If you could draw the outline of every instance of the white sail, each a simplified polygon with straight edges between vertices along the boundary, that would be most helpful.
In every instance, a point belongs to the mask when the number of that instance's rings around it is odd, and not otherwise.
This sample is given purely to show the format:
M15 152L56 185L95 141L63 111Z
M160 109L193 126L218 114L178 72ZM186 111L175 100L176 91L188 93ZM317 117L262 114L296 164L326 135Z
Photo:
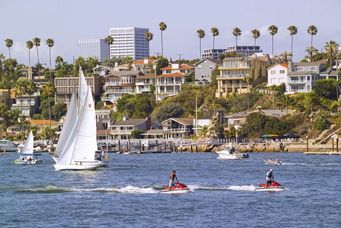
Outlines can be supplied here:
M87 91L88 86L83 72L80 67L79 74L79 79L78 96L78 112L80 112L80 111L84 105L85 99L86 99Z
M60 135L58 141L56 149L56 156L59 157L60 157L66 146L68 138L69 138L71 130L72 130L77 121L77 99L75 94L72 94L71 100L70 101L69 108L66 115L62 130Z
M89 88L88 86L86 99L83 107L80 113L79 118L78 129L77 134L76 145L73 152L73 161L95 161L95 153L97 149L96 132L96 119L94 103L90 86Z
M22 149L21 153L29 154L33 154L34 140L33 134L31 130L26 140Z

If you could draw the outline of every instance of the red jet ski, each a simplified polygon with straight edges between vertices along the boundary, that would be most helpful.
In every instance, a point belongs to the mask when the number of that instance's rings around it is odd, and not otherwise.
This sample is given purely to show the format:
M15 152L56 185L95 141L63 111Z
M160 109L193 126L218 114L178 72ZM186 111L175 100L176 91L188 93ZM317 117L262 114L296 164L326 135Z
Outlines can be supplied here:
M259 184L259 187L255 189L261 191L278 191L283 190L286 188L279 183L275 181L272 181L269 185L265 183L263 184Z
M179 183L174 184L176 185L171 187L167 186L163 186L163 192L168 192L183 191L188 191L189 189L186 185L178 182Z

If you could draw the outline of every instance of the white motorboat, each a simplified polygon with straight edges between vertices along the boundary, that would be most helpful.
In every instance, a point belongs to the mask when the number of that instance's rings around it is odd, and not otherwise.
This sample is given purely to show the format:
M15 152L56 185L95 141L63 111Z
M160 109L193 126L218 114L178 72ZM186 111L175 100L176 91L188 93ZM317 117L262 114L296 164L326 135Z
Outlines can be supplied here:
M234 147L229 147L224 149L220 151L215 152L219 155L218 156L217 159L226 160L234 160L248 158L249 156L248 154L244 153L240 153L235 151Z
M17 150L17 148L13 142L9 140L0 140L0 152L6 153L7 152L16 152Z
M42 164L42 160L37 157L41 155L39 154L34 153L34 149L33 147L34 143L34 139L32 131L31 130L22 148L21 149L19 158L14 161L15 164L26 165Z
M282 161L277 158L278 159L268 159L264 160L264 163L270 165L282 165Z
M72 95L69 107L64 124L56 149L55 165L54 166L55 170L93 170L104 166L103 161L96 160L95 155L97 150L96 127L96 119L94 101L92 95L91 87L88 87L81 68L79 74L79 81L78 100L75 94Z

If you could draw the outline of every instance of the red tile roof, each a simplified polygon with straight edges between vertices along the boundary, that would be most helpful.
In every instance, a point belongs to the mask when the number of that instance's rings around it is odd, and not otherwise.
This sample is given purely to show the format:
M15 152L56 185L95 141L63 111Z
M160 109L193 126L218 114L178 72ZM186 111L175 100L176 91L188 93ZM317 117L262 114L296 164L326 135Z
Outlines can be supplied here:
M170 70L175 69L184 70L188 70L193 69L193 67L187 64L182 64L178 67L180 68L172 68L172 65L167 66L159 69L163 70Z

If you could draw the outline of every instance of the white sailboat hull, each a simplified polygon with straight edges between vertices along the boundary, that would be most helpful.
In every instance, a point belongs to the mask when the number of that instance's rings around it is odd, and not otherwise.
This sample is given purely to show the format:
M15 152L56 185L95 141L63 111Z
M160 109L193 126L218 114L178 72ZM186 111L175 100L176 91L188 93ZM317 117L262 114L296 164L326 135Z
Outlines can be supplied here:
M74 171L81 170L96 170L97 168L104 167L105 165L103 162L99 161L95 160L97 161L83 161L75 162L72 164L64 165L59 164L55 164L54 167L56 171L70 170Z

